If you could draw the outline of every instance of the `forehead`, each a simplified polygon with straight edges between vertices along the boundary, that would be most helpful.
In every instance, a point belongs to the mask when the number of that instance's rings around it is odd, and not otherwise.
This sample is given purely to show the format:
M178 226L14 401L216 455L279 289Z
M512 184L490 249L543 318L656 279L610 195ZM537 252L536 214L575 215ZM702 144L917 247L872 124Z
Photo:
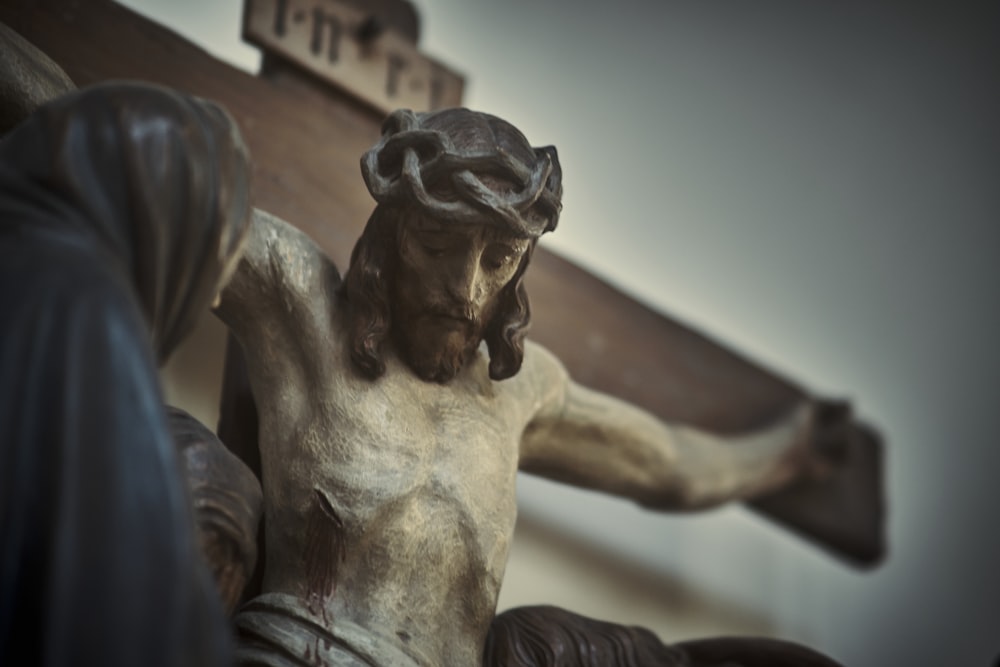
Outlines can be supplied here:
M530 240L529 237L516 234L511 230L492 224L485 220L480 224L442 222L431 216L412 216L408 221L406 226L408 230L422 235L449 236L458 238L481 239L487 242L500 242L518 246L526 246Z

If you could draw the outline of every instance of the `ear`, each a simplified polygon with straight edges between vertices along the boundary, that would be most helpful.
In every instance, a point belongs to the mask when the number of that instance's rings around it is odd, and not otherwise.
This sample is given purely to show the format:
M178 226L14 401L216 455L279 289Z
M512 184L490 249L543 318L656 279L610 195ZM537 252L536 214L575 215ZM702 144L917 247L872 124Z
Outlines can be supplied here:
M562 173L557 151L555 146L549 146L534 148L536 158L544 158L546 155L552 165L552 170L546 183L546 189L553 193L556 197L561 199L562 193Z

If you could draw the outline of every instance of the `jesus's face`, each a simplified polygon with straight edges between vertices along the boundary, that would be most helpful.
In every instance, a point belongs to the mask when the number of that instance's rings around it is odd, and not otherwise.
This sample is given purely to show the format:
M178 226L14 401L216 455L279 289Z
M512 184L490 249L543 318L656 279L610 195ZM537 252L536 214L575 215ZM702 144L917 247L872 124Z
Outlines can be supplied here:
M393 333L397 348L409 366L424 380L444 383L452 379L475 352L487 325L496 314L498 296L514 276L530 244L530 240L487 225L441 224L429 219L415 219L401 226L398 243L399 261L392 293Z

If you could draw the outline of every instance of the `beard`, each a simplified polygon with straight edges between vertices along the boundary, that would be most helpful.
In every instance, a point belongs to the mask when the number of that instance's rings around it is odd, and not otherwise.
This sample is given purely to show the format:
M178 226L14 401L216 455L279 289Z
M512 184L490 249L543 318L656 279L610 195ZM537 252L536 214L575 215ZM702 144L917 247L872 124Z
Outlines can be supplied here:
M493 303L479 312L468 306L460 305L437 294L414 288L419 283L415 280L396 281L391 307L391 334L396 351L405 364L423 381L444 384L453 380L476 355L495 307Z
M476 320L455 318L430 314L422 314L401 320L394 318L393 331L397 349L403 360L419 378L425 381L444 384L452 380L475 355L483 336L483 326Z

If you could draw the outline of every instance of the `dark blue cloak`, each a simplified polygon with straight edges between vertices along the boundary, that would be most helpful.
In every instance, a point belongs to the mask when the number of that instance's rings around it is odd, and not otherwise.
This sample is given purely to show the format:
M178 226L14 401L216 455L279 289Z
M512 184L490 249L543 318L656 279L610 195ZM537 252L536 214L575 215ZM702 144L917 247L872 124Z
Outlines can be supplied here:
M192 666L227 664L230 632L208 574L197 553L189 505L166 418L156 369L211 303L227 266L237 257L247 224L249 165L234 122L216 106L157 87L119 83L82 90L41 108L0 143L0 665Z

